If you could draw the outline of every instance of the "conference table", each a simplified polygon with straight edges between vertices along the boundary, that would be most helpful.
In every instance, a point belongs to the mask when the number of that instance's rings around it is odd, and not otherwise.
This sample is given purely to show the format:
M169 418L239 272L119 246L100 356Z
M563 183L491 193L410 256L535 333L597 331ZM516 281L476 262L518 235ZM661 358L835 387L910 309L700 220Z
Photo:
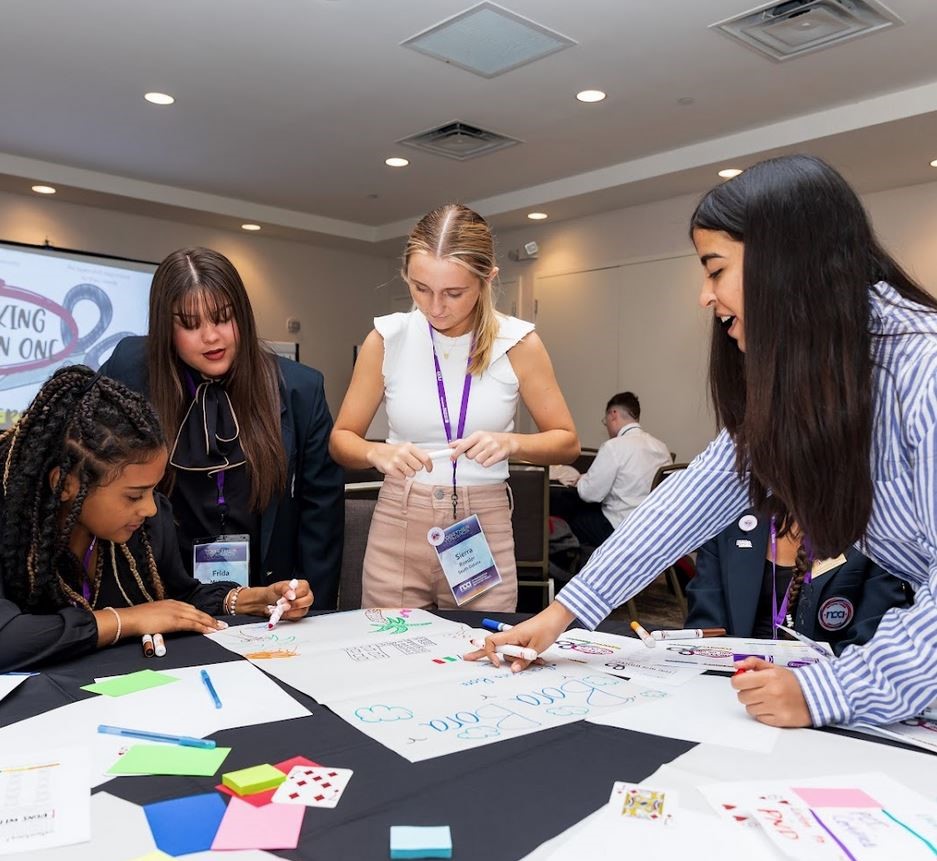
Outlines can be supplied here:
M733 754L725 748L586 723L582 721L413 764L359 731L308 696L277 682L312 714L289 721L289 733L274 722L221 731L212 735L219 745L233 748L221 770L225 772L265 762L274 763L299 755L332 766L353 769L354 776L336 809L307 808L297 849L270 852L284 858L322 861L389 858L389 828L394 825L450 825L454 859L505 861L541 857L536 847L583 819L606 802L614 780L640 783L667 764L684 762L687 772L729 781L763 771L770 762L774 777L810 768L817 772L882 769L937 799L937 757L823 731L797 732L797 743L781 745L771 756ZM94 679L148 668L161 670L244 659L199 634L167 636L168 655L159 659L144 659L139 641L128 641L88 656L43 667L0 703L0 727L92 695L80 688ZM154 777L115 778L94 789L139 805L212 790L221 777ZM49 858L97 859L93 843L48 850ZM479 627L483 613L455 611L438 615ZM627 634L623 623L605 622L602 631ZM252 617L234 617L232 624L256 622ZM517 621L524 616L501 614L503 621ZM69 744L66 727L57 744ZM46 858L45 853L9 857Z

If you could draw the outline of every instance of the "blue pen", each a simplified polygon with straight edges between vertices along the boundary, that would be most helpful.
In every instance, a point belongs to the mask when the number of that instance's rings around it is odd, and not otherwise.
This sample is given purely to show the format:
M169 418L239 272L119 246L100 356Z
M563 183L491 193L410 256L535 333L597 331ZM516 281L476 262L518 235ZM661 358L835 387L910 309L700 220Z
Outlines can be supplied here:
M208 673L205 669L201 669L200 674L203 683L206 687L214 703L215 708L218 709L222 708L222 703L214 687L211 679Z
M481 624L483 628L496 632L506 631L511 629L513 626L509 624L486 618L483 619Z
M217 746L214 740L158 733L106 725L98 725L98 733L137 738L148 740L176 744L189 747L208 749L213 749Z

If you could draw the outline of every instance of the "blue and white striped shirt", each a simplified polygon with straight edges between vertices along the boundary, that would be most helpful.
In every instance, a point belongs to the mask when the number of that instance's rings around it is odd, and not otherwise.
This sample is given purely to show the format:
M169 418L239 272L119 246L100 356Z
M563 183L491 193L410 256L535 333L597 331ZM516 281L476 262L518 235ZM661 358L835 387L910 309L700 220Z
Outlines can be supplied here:
M802 668L796 671L814 726L860 721L882 724L907 718L937 698L937 313L904 299L886 283L878 283L870 289L870 330L873 334L874 382L876 397L871 457L874 498L866 539L858 548L887 570L911 583L916 589L913 607L887 611L874 637L862 646L849 646L838 659ZM725 430L687 468L664 481L594 554L587 565L559 594L556 599L591 628L645 586L670 564L720 532L748 506L747 481L740 481L735 468L735 448Z

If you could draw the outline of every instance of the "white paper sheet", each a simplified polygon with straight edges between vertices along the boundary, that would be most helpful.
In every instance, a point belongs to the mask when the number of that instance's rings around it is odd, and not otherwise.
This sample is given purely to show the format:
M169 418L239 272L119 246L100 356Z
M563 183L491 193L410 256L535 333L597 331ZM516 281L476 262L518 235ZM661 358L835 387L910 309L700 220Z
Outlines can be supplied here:
M486 662L464 664L463 669L472 668L472 677L447 674L458 665L439 665L437 683L395 688L372 695L330 702L330 708L358 729L413 762L419 761L580 720L586 717L659 700L670 695L665 691L647 688L570 662L548 662L516 675L504 666L496 668Z
M722 861L768 861L779 856L762 851L765 847L756 835L730 826L715 816L702 814L680 808L668 824L623 818L610 802L584 821L581 825L551 842L550 851L535 856L546 861L597 861L642 857L668 859L717 857ZM643 785L667 790L650 781L645 781Z
M232 661L219 664L206 665L224 705L216 710L199 677L200 667L178 668L168 672L180 681L120 697L95 696L16 723L0 729L0 752L19 749L42 749L50 738L67 738L89 746L92 756L91 785L96 786L115 777L106 773L120 755L140 740L97 733L97 725L103 724L155 732L206 738L223 729L273 722L280 722L308 715L309 711L248 662Z
M782 730L762 724L751 718L739 703L735 691L726 678L710 676L697 676L679 687L668 689L671 695L667 700L647 703L640 709L631 709L609 714L591 715L587 718L590 722L668 737L709 743L737 749L765 752L772 750Z
M145 814L142 807L104 792L100 792L91 796L91 826L92 836L90 842L78 847L64 847L10 855L9 861L90 861L131 861L157 851ZM277 857L260 850L242 850L223 853L223 861L266 861ZM185 861L219 861L219 853L199 852L185 855Z
M937 805L882 773L866 773L785 780L729 782L701 786L700 790L720 816L739 831L751 831L751 821L756 822L763 835L783 854L798 861L882 861L932 859L937 841Z
M556 643L542 654L546 658L555 660L564 659L583 663L594 669L635 680L643 684L679 685L703 673L706 668L698 665L677 663L668 659L671 654L662 649L646 647L643 642L635 638L579 629L571 629L560 636Z
M15 689L26 680L29 676L20 674L0 674L0 700L6 697Z
M921 748L937 754L937 721L918 718L913 718L908 720L879 727L862 724L847 725L846 729L869 735L892 739Z
M90 776L89 753L87 747L77 746L50 748L47 744L15 753L8 751L0 755L0 853L4 855L87 842L90 838Z

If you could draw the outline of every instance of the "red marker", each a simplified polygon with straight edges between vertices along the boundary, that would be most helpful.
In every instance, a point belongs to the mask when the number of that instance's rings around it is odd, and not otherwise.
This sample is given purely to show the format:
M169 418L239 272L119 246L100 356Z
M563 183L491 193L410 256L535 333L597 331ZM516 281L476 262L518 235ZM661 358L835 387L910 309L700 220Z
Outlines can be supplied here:
M744 673L749 669L747 668L741 668L741 667L737 669L733 675L733 677Z

